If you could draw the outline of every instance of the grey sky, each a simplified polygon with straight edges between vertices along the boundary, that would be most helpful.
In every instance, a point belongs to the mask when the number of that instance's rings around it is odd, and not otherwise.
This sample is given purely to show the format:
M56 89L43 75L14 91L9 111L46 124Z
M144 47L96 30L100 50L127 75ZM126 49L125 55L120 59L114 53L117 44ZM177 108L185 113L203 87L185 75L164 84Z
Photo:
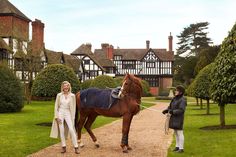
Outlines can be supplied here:
M9 0L28 17L32 20L36 18L41 20L45 25L45 42L46 48L57 51L62 51L68 54L84 43L91 43L93 48L100 48L101 43L107 43L112 44L116 49L117 45L121 48L145 48L145 40L150 40L150 48L168 48L168 36L170 32L172 32L174 45L174 49L178 47L176 44L178 41L176 35L179 35L183 28L188 26L192 23L202 22L206 21L210 23L208 31L208 35L212 40L214 44L220 44L226 36L236 21L236 16L235 12L236 4L236 0L49 0Z

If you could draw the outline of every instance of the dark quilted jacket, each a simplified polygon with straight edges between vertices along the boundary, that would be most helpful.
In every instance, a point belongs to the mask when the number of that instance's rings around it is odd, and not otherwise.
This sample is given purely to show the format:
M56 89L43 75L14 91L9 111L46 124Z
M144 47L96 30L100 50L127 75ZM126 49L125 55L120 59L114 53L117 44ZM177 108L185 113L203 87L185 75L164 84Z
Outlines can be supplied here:
M173 112L173 113L170 118L169 127L173 129L179 130L183 130L184 116L185 109L187 104L185 99L182 95L181 97L174 97L171 102L168 108L168 110L172 110Z

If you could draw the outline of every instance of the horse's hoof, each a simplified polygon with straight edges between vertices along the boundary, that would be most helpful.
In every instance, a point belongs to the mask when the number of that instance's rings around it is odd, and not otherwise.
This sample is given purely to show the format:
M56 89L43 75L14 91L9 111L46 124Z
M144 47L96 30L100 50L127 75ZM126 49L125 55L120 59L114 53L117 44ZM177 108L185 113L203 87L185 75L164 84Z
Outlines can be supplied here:
M127 150L131 150L133 149L129 146L128 145Z
M123 148L123 153L128 153L128 148L129 147L125 146Z
M95 144L96 148L99 148L100 146L98 142L96 140Z
M83 143L79 143L80 148L83 148L84 146L84 144Z

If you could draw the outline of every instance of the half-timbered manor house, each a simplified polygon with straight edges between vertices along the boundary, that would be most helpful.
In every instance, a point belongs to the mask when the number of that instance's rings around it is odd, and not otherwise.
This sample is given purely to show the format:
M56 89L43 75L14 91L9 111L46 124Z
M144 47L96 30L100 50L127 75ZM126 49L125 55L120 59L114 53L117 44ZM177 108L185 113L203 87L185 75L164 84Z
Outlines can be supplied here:
M73 68L78 77L83 72L83 68L79 59L73 56L67 55L62 52L56 52L51 50L47 50L44 45L44 23L37 19L34 21L32 21L12 4L7 0L0 0L0 62L3 61L7 62L8 66L13 69L17 77L24 81L28 81L30 76L34 78L38 72L49 64L64 64ZM32 35L32 39L29 38L30 31L32 31ZM32 30L31 30L29 26L31 22Z
M142 79L147 81L151 88L151 93L155 95L158 94L160 89L166 89L172 86L173 70L174 53L172 47L173 38L170 33L168 40L169 46L169 50L165 49L156 49L150 48L150 41L146 40L146 47L143 49L122 49L120 48L114 49L112 45L106 44L102 44L102 49L95 49L94 55L98 60L103 59L108 59L112 61L115 66L115 76L124 76L127 72L135 75ZM114 67L110 63L110 68Z
M127 72L135 75L142 79L147 81L151 88L151 92L154 96L159 93L160 89L166 89L172 86L173 70L174 53L172 47L173 38L170 33L168 40L169 44L169 50L165 49L156 49L150 48L150 41L146 41L146 47L142 49L119 49L121 48L114 49L113 46L106 43L101 44L101 49L95 49L94 54L91 50L91 44L83 44L70 54L78 57L78 58L82 60L85 70L82 81L88 79L94 78L99 75L104 74L109 75L113 77L120 76L124 76Z

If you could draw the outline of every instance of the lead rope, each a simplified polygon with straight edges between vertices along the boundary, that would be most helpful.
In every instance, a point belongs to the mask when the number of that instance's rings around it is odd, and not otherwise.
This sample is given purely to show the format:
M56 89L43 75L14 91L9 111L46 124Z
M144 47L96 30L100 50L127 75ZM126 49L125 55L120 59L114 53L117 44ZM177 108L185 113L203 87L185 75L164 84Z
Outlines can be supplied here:
M169 131L169 123L171 115L169 112L168 112L166 116L166 118L164 128L165 134L168 135ZM160 110L149 108L140 104L139 105L143 108L144 108L148 110L155 111L159 111L160 113Z
M165 130L165 134L168 135L169 131L169 123L171 115L170 113L167 113L166 118L164 129Z

